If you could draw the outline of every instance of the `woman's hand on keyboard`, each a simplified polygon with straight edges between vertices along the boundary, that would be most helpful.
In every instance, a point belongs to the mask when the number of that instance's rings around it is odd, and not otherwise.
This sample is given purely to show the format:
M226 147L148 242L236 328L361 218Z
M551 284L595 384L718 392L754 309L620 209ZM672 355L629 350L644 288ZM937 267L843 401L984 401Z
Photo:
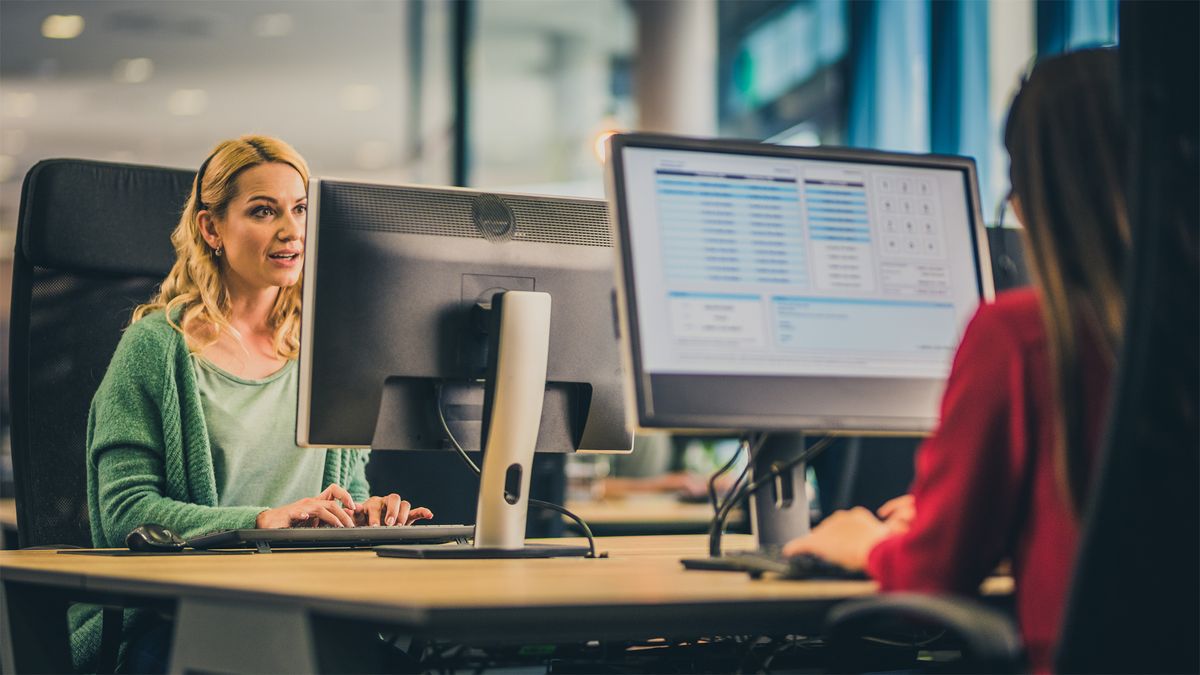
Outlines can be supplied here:
M877 514L888 526L898 533L908 532L916 514L914 497L910 494L906 494L887 501L878 509Z
M354 520L359 525L375 526L384 525L410 525L419 520L432 518L433 514L428 508L422 507L413 508L410 502L401 499L398 494L393 493L386 496L374 496L356 507L354 511Z
M256 527L263 528L306 527L327 526L340 527L355 527L354 515L356 506L349 492L337 484L332 484L317 496L299 500L295 502L261 512L256 519Z
M877 543L894 533L893 529L879 520L868 510L861 506L847 511L836 511L824 520L807 536L793 540L784 546L783 554L789 556L811 554L852 571L860 571L865 569L869 553Z

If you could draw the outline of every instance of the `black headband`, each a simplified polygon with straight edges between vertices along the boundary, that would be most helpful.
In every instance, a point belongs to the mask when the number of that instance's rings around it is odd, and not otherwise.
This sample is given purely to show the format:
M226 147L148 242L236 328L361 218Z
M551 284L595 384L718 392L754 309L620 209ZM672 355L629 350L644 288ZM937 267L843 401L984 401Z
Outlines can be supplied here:
M203 177L210 162L217 152L215 151L207 157L201 165L196 175L195 186L196 201L200 211L208 208L203 201L201 197L201 189Z

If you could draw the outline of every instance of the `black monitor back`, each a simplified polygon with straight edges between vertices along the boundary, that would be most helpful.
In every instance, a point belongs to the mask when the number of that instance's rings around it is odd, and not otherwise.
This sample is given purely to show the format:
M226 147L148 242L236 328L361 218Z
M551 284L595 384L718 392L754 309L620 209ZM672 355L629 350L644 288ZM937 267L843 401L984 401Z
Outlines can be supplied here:
M545 291L552 295L548 379L537 451L630 450L631 438L625 422L620 364L613 315L613 255L605 203L595 200L493 194L457 189L375 185L315 179L310 186L310 218L306 246L305 331L301 378L301 440L313 445L370 446L376 449L440 450L448 447L437 413L439 393L450 430L467 450L480 449L487 342L482 306L499 290Z

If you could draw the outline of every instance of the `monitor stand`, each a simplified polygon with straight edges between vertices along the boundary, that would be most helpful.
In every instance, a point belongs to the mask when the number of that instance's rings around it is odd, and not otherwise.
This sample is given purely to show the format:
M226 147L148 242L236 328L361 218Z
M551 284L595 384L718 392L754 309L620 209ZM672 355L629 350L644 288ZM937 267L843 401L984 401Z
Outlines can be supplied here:
M376 554L385 557L455 559L576 557L588 555L589 547L524 543L524 537L528 512L531 466L540 424L548 361L551 306L551 295L541 292L508 291L494 295L492 311L496 313L498 329L492 332L496 336L487 385L492 398L481 475L474 543L455 545L396 545L375 547Z
M778 548L789 541L809 534L811 521L806 476L806 464L802 462L775 477L772 484L764 487L750 497L750 522L757 546L761 550ZM771 475L773 466L782 466L805 451L805 436L799 433L770 434L756 454L748 459L751 463L749 480L753 482L761 477Z
M758 553L776 554L789 540L809 534L811 519L808 500L805 462L795 464L785 471L780 470L806 450L804 434L798 433L770 434L765 441L750 457L749 485L774 474L774 480L749 496L750 522ZM720 551L720 534L714 525L710 533L710 556L706 558L686 558L681 561L686 569L720 571L755 572L757 568L736 556L724 558Z

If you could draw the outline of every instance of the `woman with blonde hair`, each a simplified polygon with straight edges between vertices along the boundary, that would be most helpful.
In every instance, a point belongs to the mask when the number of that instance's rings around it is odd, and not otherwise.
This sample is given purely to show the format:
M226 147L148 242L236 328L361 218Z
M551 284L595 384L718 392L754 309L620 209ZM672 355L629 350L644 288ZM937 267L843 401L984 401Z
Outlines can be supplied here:
M300 336L300 288L304 247L308 166L290 145L274 138L250 135L222 142L201 165L172 240L178 258L154 297L135 311L91 405L87 433L88 502L93 544L99 547L123 547L126 534L139 525L156 522L187 538L222 529L409 524L432 515L427 508L415 508L395 494L371 498L364 471L368 450L306 450L295 445L298 381L296 360ZM99 631L95 617L76 616L90 622L73 632L78 666L85 668Z

